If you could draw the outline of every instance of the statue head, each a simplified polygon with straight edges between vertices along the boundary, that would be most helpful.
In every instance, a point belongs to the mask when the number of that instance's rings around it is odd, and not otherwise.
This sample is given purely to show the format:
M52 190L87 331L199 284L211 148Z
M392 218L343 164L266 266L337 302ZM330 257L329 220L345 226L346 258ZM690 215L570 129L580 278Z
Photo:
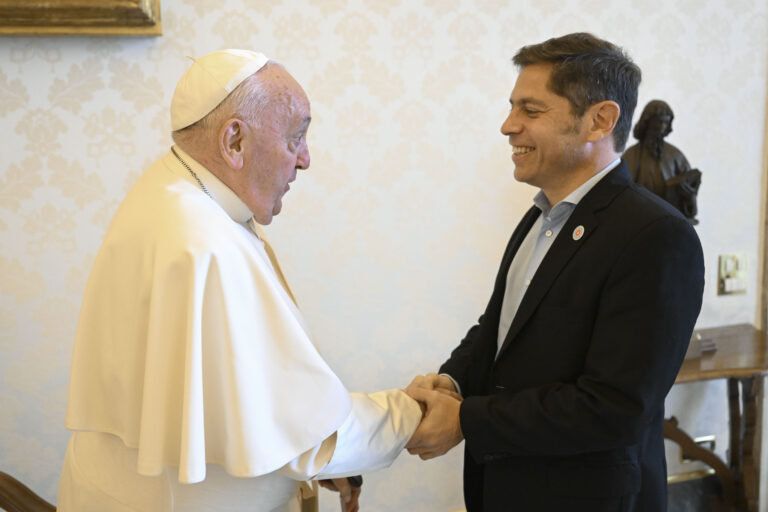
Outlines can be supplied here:
M639 140L641 144L648 148L656 160L660 160L664 149L664 139L672 130L672 123L674 116L672 109L667 103L661 100L652 100L645 107L638 122L636 124L633 131L634 137Z
M644 108L640 118L634 127L633 134L636 139L643 141L650 139L665 138L672 130L672 122L674 115L670 106L664 100L652 100Z

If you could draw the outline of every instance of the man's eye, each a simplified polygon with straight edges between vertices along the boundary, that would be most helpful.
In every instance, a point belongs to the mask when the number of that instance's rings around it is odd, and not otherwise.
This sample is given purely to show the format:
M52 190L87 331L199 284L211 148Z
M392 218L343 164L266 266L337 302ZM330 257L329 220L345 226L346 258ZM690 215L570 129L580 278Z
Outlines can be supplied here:
M291 151L295 151L294 152L298 150L305 139L305 135L303 134L301 135L295 136L294 138L290 139L288 145Z
M529 109L524 109L524 113L529 116L533 117L541 113L540 112L540 111Z

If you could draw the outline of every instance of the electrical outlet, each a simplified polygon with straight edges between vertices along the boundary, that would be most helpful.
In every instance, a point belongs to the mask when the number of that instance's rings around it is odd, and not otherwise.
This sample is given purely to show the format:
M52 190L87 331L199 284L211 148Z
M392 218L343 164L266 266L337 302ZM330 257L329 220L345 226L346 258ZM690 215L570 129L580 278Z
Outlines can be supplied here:
M718 267L718 295L742 294L746 293L747 279L746 273L747 257L746 253L734 253L719 256Z

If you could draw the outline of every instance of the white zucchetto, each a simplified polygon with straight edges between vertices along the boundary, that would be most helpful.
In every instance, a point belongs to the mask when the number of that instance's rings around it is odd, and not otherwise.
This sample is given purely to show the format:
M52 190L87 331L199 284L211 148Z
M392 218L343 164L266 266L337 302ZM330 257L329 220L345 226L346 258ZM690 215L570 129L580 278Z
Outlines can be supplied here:
M190 126L204 117L213 110L244 80L258 71L270 60L261 53L246 50L228 49L214 52L197 59L178 81L171 103L171 126L174 131Z

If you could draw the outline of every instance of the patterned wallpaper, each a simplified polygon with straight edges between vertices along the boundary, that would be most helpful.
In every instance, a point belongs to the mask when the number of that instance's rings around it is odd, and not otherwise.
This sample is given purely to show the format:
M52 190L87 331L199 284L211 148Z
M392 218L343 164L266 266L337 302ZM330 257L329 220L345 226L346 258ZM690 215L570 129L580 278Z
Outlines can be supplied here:
M675 109L674 133L669 137L704 174L699 200L699 232L706 252L708 282L700 327L757 320L759 220L768 61L768 8L764 0L646 0L639 2L576 0L162 0L164 36L157 38L99 37L5 37L0 40L0 466L54 501L68 433L63 425L72 341L78 310L89 269L111 215L138 174L170 146L168 107L176 80L188 65L187 55L198 56L227 46L256 49L284 63L309 93L314 119L309 136L313 166L299 176L268 232L322 352L350 389L368 391L406 385L414 373L434 370L484 308L505 242L535 191L513 180L509 145L499 132L516 72L509 60L519 46L577 30L591 31L625 47L644 71L639 110L650 99L663 98ZM426 464L405 454L388 470L368 476L362 500L364 510L448 511L462 507L460 449ZM749 257L749 292L743 296L717 297L715 285L717 253L746 252ZM325 494L322 511L337 510L337 501ZM691 402L671 397L675 408Z

